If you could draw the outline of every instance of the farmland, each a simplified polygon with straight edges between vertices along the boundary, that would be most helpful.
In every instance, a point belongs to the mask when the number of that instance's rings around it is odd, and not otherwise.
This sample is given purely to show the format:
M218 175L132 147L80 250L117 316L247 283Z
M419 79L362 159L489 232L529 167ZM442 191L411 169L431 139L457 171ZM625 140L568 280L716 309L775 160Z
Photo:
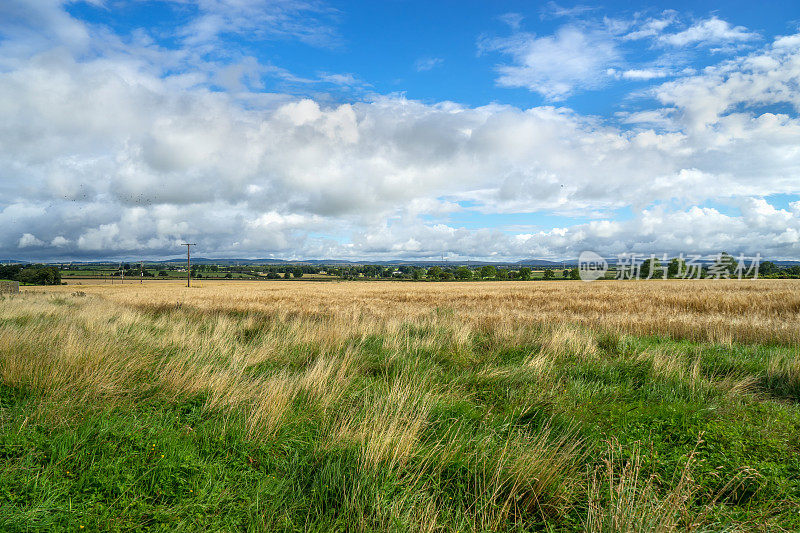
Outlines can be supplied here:
M23 287L23 293L0 300L0 531L102 530L619 531L790 531L800 529L800 280L413 283L199 280L188 289L181 281L146 281L142 283Z

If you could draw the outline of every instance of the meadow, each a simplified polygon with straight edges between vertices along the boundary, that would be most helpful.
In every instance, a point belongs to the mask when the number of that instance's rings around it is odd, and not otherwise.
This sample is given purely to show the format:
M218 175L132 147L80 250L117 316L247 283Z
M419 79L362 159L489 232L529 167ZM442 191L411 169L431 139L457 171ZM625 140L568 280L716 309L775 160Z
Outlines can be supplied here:
M695 531L798 531L800 520L800 280L652 281L415 283L411 282L197 281L191 289L174 280L23 288L21 295L0 297L0 531L9 531Z

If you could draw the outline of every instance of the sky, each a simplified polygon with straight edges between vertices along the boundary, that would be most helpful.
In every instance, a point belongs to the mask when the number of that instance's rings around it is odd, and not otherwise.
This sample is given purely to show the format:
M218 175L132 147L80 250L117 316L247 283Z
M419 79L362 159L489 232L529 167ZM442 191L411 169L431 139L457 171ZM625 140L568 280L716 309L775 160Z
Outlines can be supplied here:
M526 1L108 0L0 0L0 260L162 259L181 255L183 242L197 243L196 256L223 258L386 260L460 259L510 261L529 259L570 260L588 249L609 257L622 253L711 255L720 252L800 261L800 3L783 1L555 3Z

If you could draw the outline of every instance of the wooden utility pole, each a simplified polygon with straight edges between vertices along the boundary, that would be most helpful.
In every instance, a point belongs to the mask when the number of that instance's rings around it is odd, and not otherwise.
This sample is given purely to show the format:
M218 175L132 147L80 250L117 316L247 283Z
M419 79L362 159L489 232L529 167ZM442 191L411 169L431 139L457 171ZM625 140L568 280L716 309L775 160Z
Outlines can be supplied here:
M183 243L182 245L188 246L187 247L187 287L190 287L190 281L191 277L190 268L190 247L197 244L193 243Z

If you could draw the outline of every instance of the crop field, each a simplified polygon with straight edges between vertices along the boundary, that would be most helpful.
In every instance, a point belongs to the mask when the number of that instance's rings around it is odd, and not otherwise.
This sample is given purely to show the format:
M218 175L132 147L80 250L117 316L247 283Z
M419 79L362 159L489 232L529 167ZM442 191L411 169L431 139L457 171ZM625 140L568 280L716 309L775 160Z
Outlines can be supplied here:
M751 280L747 281L661 281L421 283L404 282L196 281L191 289L177 281L22 288L22 294L0 296L0 531L628 531L800 531L800 280Z

